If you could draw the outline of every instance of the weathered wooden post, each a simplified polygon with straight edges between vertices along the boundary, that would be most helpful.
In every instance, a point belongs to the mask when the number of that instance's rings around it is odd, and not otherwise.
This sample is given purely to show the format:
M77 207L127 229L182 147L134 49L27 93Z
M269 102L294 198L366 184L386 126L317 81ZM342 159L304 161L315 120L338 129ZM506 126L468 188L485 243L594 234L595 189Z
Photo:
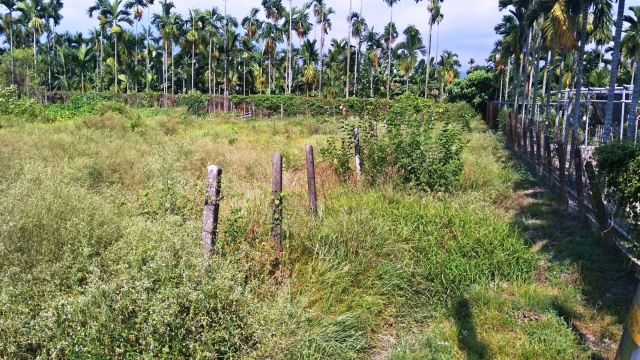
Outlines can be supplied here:
M533 119L530 119L528 128L529 142L530 149L529 150L529 156L532 168L535 169L535 151L534 147L535 147L534 141L533 124Z
M361 174L360 153L359 138L359 134L358 129L356 126L354 129L354 133L355 153L355 162L356 170L358 174Z
M256 117L255 108L255 103L252 103L252 117Z
M601 234L603 238L603 247L606 252L611 252L615 247L613 239L612 229L604 202L602 197L603 193L598 183L593 164L590 161L586 162L585 170L590 190L590 196L592 205L595 211L596 220Z
M557 146L558 146L557 153L558 151L559 165L559 179L560 183L559 196L564 207L568 206L567 182L566 175L566 151L564 142L560 141Z
M522 129L522 144L521 155L525 161L526 162L527 162L528 152L528 143L527 139L528 135L528 123L525 123Z
M553 171L553 155L551 147L551 142L548 130L545 133L545 148L546 162L546 166L548 173L547 175L548 177L547 181L553 193L554 190Z
M423 127L424 120L425 114L423 113L425 112L421 113L420 121L419 126L420 124L420 129L424 128Z
M576 141L574 152L574 166L575 174L576 190L578 198L578 216L581 224L586 223L586 211L584 191L583 176L582 151L580 147Z
M618 360L636 360L640 355L640 287L638 287L633 300L632 306L627 319L615 359Z
M536 148L536 157L537 171L539 176L543 176L542 154L542 144L544 140L542 136L542 127L540 123L538 123L537 128L536 139L537 137Z
M284 115L284 109L283 104L281 101L280 112L280 118L282 119Z
M276 245L278 252L282 251L281 235L282 219L282 176L282 155L276 152L273 156L273 169L272 192L273 199L272 202L272 242Z
M308 104L307 104L305 109L306 111L306 116L308 120L309 118L309 113Z
M309 143L307 143L306 146L307 173L308 191L309 203L309 207L310 211L313 216L317 216L318 211L317 208L317 202L316 187L315 174L314 157L313 146Z
M333 116L335 119L336 115L336 111L335 102L333 105Z
M202 240L202 250L205 255L208 255L214 252L215 244L217 233L219 210L219 204L221 188L221 181L222 169L215 165L208 166L207 179L207 188L206 193L203 219Z
M378 135L378 131L377 122L375 121L373 121L373 135L374 139L377 139Z

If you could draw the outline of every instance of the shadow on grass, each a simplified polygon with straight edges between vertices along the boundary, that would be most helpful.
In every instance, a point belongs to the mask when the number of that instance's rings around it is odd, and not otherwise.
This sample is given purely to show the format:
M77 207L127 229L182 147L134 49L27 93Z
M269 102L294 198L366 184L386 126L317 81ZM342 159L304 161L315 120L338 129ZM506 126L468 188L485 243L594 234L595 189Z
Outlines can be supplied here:
M514 191L519 192L521 198L516 201L518 205L515 225L524 230L533 246L538 247L551 268L558 269L554 271L545 271L537 276L537 281L545 281L574 284L579 288L584 300L585 305L598 314L610 316L621 328L626 319L638 282L627 265L627 260L621 253L609 254L605 253L601 237L590 228L580 223L575 216L563 208L558 198L550 192L544 183L514 159L522 179L515 184ZM587 333L575 324L580 322L581 314L570 306L554 300L554 309L587 345L593 345L588 339L593 338L593 334ZM577 273L577 279L573 280L562 279L573 271ZM609 339L617 344L620 334L603 334L614 338Z
M471 311L472 304L467 298L462 298L455 303L453 316L456 323L458 343L462 350L466 352L467 359L487 359L487 348L485 344L478 339L473 321L473 317Z

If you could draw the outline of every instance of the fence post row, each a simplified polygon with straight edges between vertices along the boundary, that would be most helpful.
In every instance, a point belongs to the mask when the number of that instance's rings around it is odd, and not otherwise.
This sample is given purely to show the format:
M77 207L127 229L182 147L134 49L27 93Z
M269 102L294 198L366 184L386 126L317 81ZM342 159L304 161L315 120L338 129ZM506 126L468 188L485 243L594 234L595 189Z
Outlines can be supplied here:
M203 218L202 240L202 250L205 255L208 255L214 252L217 233L219 210L219 204L221 189L221 181L222 169L215 165L208 166L207 179L207 186Z
M282 164L282 155L277 152L273 154L273 168L272 191L273 200L272 201L272 241L276 246L279 253L282 251L281 235L282 215Z

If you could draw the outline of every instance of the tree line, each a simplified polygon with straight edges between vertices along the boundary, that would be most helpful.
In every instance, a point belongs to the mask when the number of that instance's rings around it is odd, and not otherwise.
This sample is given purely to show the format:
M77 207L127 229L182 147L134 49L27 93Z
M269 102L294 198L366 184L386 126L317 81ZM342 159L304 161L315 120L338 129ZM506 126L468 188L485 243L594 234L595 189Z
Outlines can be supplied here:
M626 139L635 139L637 108L640 95L640 21L640 6L626 7L624 0L499 0L500 10L509 12L494 29L501 37L496 43L489 57L499 91L499 100L511 103L513 112L521 116L522 127L526 126L525 119L534 118L536 124L544 124L552 128L552 136L561 143L578 144L580 120L587 114L583 90L588 87L606 88L606 106L604 115L601 119L596 112L589 112L595 121L590 124L604 126L602 141L608 143L611 137L616 87L634 85L633 92L625 97L630 106L625 114ZM567 90L561 95L552 96L552 91ZM555 106L551 106L555 99Z
M85 13L97 22L86 37L83 33L55 32L62 20L63 0L0 0L0 11L5 9L0 30L8 46L0 60L1 79L4 85L17 85L22 94L34 89L72 91L153 92L173 94L195 90L213 95L289 94L329 97L391 97L410 92L440 99L446 95L446 90L453 80L460 77L458 55L448 49L439 54L438 30L434 39L433 32L444 18L441 9L442 0L426 0L429 32L426 42L416 26L410 24L400 35L393 20L393 8L400 0L383 0L389 7L390 20L383 29L376 29L368 24L362 13L362 0L359 12L354 11L352 0L347 18L348 32L343 38L327 38L335 20L335 13L326 0L314 0L293 7L293 0L263 0L260 8L252 8L241 20L227 13L227 0L221 0L221 8L192 9L186 14L177 13L173 1L159 0L160 11L152 14L151 7L156 0L96 0Z

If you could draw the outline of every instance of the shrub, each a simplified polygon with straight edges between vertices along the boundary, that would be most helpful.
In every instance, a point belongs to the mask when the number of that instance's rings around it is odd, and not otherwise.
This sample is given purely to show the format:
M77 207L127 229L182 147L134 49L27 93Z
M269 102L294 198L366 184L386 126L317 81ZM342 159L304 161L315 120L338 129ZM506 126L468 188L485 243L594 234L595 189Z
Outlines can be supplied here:
M198 91L190 91L189 93L179 96L176 100L176 105L186 107L189 113L193 115L198 115L204 112L206 108L207 102L208 97L204 95Z
M461 155L467 143L462 137L462 129L446 120L443 124L431 122L427 119L421 124L420 116L416 113L410 113L410 109L403 114L399 110L390 112L390 116L386 122L387 128L385 136L377 139L372 136L372 122L362 122L351 119L340 124L340 135L330 138L320 152L323 159L332 163L340 174L346 178L351 169L351 164L354 154L354 128L358 126L360 133L361 161L365 176L370 183L374 183L381 179L397 178L404 183L422 190L439 191L450 191L458 185L463 166Z
M121 115L130 115L130 110L126 105L119 101L109 100L111 101L103 101L98 103L95 108L95 112L100 116L103 116L108 113L115 113Z
M452 102L466 102L472 105L476 111L481 112L485 109L489 96L494 89L493 84L493 76L487 72L483 71L476 71L469 74L467 77L454 80L447 89L449 96L449 100Z

